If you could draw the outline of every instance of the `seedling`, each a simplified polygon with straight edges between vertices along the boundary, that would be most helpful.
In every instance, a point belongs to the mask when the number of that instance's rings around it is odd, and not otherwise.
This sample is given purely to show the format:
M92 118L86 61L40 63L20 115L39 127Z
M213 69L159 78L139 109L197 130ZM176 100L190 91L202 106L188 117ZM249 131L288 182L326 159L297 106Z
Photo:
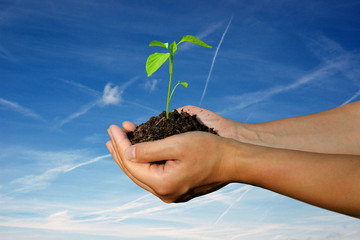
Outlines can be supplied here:
M189 42L208 48L213 48L204 42L191 35L186 35L177 43L174 41L169 47L169 43L163 43L159 41L152 41L148 46L155 46L162 47L167 49L168 53L162 53L156 52L150 55L147 60L146 65L146 69L148 77L155 73L169 58L169 71L170 77L167 97L166 114L167 120L169 117L169 104L172 96L177 86L181 85L187 88L188 84L187 82L178 81L171 92L173 67L174 55L177 50L177 46L183 42Z

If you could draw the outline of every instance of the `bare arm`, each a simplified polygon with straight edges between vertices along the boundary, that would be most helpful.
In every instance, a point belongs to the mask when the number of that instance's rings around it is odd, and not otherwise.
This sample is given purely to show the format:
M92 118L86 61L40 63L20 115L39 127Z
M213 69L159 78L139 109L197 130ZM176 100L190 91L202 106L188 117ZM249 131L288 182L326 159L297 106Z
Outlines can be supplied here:
M233 176L235 176L234 181L246 183L262 187L316 206L359 218L360 218L360 155L326 154L264 147L253 145L242 145L240 146L233 146L235 153L235 164Z
M236 140L253 144L272 147L298 150L315 152L328 153L360 154L360 100L334 109L314 114L291 118L257 124L237 123L237 135Z

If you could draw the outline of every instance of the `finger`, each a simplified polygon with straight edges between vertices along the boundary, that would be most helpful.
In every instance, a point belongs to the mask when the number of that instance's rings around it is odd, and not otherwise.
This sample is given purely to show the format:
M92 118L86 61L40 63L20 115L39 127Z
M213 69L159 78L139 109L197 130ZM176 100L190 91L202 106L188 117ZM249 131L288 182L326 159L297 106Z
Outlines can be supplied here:
M132 175L130 171L126 168L121 160L118 156L112 144L112 141L108 141L106 145L113 157L119 166L128 177L136 184L146 190L155 195L156 195L156 192L149 186L139 180Z
M210 118L211 119L218 114L216 114L208 110L198 107L190 105L176 109L180 112L181 111L182 111L186 112L191 115L191 116L196 115L197 120L201 123L207 126L208 126Z
M106 144L106 146L109 152L112 154L114 153L114 149L113 149L111 141L109 140Z
M129 121L124 121L122 124L123 127L126 132L132 132L136 129L137 125Z
M179 156L179 144L178 140L180 136L173 136L167 138L152 142L145 142L133 145L126 150L125 157L130 160L134 162L150 163L155 162L177 159Z
M133 175L131 169L135 167L133 166L127 166L125 158L122 153L123 153L125 148L126 148L131 144L127 137L125 132L119 127L115 125L111 125L109 129L109 133L112 140L112 141L108 142L107 146L112 155L114 159L127 176L131 179L138 185L143 188L152 193L154 193L153 189L146 184L135 177ZM143 168L146 166L142 166ZM142 169L145 170L147 169Z
M202 110L204 109L195 106L189 105L186 106L184 106L177 109L178 113L179 112L183 111L189 113L191 115L192 115L196 114Z
M220 129L219 128L219 124L222 124L226 119L219 115L209 110L194 106L189 105L179 108L178 111L183 111L188 113L191 115L196 115L197 120L202 124L210 128L212 128L219 134Z
M123 157L122 154L126 148L128 148L131 144L126 134L120 127L115 125L111 125L108 131L109 134L113 144L113 149L121 156L119 157Z

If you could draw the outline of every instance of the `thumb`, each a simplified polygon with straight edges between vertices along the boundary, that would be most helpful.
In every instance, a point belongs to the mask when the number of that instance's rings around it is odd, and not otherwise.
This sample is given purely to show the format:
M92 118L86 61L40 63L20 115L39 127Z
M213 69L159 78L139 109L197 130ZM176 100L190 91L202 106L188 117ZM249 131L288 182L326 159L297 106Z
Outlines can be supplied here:
M135 162L142 162L146 163L177 159L178 158L177 153L178 153L175 141L172 140L172 137L152 142L148 142L140 143L133 145L129 146L125 151L125 159Z

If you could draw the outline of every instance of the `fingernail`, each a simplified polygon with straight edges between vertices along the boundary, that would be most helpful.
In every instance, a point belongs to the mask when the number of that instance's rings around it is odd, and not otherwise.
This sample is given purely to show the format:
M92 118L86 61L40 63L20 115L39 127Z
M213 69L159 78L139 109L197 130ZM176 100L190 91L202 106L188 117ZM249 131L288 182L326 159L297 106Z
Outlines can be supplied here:
M135 160L135 146L133 145L129 147L125 150L125 155L126 159L133 161Z
M108 135L109 133L110 139L112 137L111 130L111 126L107 129Z
M108 141L106 144L106 146L110 153L113 154L113 150L111 141Z

